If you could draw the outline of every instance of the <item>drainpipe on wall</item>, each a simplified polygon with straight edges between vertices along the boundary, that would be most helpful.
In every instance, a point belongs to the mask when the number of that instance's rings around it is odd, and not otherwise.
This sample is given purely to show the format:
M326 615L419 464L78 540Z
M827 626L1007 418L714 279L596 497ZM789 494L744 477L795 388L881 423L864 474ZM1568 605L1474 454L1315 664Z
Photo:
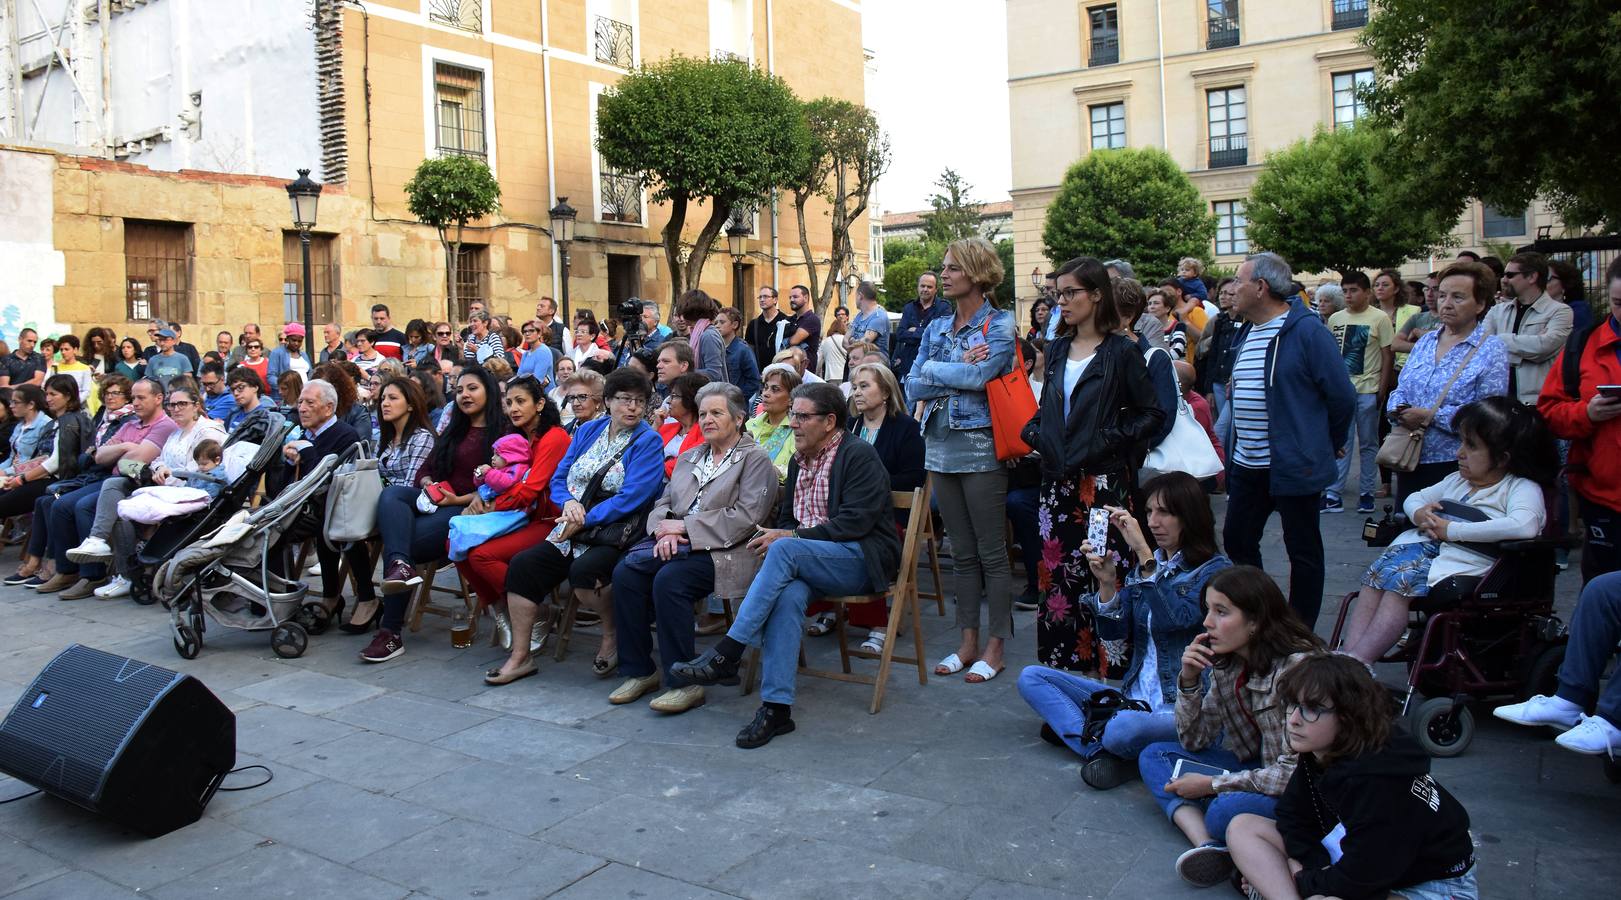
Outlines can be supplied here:
M541 19L541 45L543 76L543 111L546 137L548 207L556 204L555 184L556 180L553 117L551 59L549 36L548 0L539 0ZM552 285L551 296L556 297L560 292L559 270L560 266L556 243L553 239L549 252Z
M1163 41L1163 29L1162 0L1156 0L1156 29L1160 101L1161 107L1162 141L1162 148L1168 152L1168 124L1166 104L1166 86Z

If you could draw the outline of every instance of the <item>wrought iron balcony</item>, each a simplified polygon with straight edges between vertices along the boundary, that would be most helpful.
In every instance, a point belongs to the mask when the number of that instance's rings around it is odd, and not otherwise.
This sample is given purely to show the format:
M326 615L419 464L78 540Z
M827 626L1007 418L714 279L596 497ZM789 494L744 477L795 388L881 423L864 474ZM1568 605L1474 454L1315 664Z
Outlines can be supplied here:
M482 14L483 0L429 0L428 15L431 22L474 32L482 32Z
M633 31L632 26L604 16L597 16L595 20L594 35L595 60L628 70L634 66L634 52Z
M1334 0L1332 16L1332 30L1343 30L1363 27L1367 24L1369 13L1367 0Z
M1096 66L1114 64L1119 62L1119 39L1116 33L1093 35L1090 43L1089 66Z
M1208 143L1208 165L1210 169L1244 166L1248 164L1248 134L1237 134L1223 137L1212 137Z
M1207 49L1216 49L1235 46L1240 43L1239 21L1236 16L1212 16L1208 21L1208 28Z
M636 176L607 170L600 173L600 202L599 217L601 221L631 224L642 224L642 188L640 179Z

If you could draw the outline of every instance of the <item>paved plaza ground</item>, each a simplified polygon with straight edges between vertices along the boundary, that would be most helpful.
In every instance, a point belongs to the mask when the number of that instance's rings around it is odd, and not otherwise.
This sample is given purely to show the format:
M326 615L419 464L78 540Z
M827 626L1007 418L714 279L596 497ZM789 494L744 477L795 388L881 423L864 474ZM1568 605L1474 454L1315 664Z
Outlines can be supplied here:
M200 658L185 662L172 650L165 611L120 601L61 602L17 588L0 588L0 709L7 709L50 657L74 641L196 675L237 713L239 765L263 763L275 781L257 790L218 794L200 822L153 841L132 836L67 803L43 795L0 806L0 894L8 898L202 897L489 898L1002 898L1232 896L1226 887L1200 893L1178 881L1171 864L1185 844L1138 783L1101 794L1082 785L1076 758L1039 740L1036 720L1017 695L1014 675L1033 655L1033 613L1020 613L1006 673L985 686L932 676L920 687L914 672L897 666L882 713L867 715L868 688L816 679L801 680L795 732L753 752L735 749L732 739L759 703L731 688L711 689L707 706L677 717L661 717L641 703L615 708L605 698L615 683L589 674L594 635L583 636L564 663L543 662L539 675L504 688L486 688L479 675L501 655L483 645L454 651L443 620L429 619L399 661L369 667L355 657L368 639L333 632L314 639L302 660L276 659L265 635L212 630ZM1483 897L1613 897L1621 875L1621 788L1605 782L1599 762L1556 748L1550 734L1508 726L1479 709L1477 737L1464 756L1435 762L1435 773L1471 813ZM1325 516L1331 595L1349 589L1373 555L1358 539L1361 516ZM923 616L930 660L952 651L957 637L931 606ZM837 665L831 638L806 640L813 662ZM1273 573L1287 570L1274 522L1265 550ZM1575 569L1561 577L1561 611L1575 603ZM25 785L0 777L0 799L25 792ZM1333 599L1322 613L1326 632L1339 605ZM249 771L227 782L249 784L261 774Z

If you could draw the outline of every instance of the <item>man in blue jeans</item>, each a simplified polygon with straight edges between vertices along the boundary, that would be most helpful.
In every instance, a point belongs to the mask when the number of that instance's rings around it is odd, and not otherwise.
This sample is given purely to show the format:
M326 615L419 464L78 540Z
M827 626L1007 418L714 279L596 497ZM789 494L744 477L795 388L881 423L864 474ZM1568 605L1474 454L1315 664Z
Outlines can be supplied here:
M836 386L822 383L802 385L793 391L789 419L797 449L788 470L776 529L762 529L748 546L764 560L725 637L695 660L672 664L671 674L699 685L735 684L743 650L750 645L762 647L762 707L736 738L737 746L746 750L762 746L776 736L795 730L791 712L805 609L813 596L846 596L885 591L898 573L901 547L894 524L888 473L871 444L848 437L841 425L848 414L845 399Z
M1554 727L1564 731L1554 741L1563 748L1587 755L1607 755L1612 758L1621 753L1621 678L1611 678L1601 693L1600 684L1606 664L1621 640L1621 571L1600 575L1585 585L1572 618L1566 655L1557 674L1558 686L1554 696L1537 695L1522 703L1498 707L1493 714L1498 718L1524 725ZM1596 715L1585 715L1585 709L1596 706Z

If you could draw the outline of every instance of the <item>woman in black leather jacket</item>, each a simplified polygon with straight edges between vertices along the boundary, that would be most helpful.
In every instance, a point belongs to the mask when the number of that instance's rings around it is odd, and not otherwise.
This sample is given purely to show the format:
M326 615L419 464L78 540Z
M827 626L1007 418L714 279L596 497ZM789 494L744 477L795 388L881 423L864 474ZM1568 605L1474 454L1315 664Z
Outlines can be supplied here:
M1130 509L1137 471L1146 453L1147 443L1164 419L1136 341L1123 333L1109 274L1097 259L1080 256L1057 269L1058 337L1048 348L1039 412L1023 430L1023 437L1040 455L1041 475L1039 529L1043 544L1040 583L1043 595L1037 622L1038 662L1051 667L1114 678L1124 675L1129 653L1123 642L1098 640L1093 629L1093 614L1078 598L1097 588L1080 547L1087 538L1091 509L1107 506ZM1119 534L1110 530L1106 554L1127 570L1133 562Z

